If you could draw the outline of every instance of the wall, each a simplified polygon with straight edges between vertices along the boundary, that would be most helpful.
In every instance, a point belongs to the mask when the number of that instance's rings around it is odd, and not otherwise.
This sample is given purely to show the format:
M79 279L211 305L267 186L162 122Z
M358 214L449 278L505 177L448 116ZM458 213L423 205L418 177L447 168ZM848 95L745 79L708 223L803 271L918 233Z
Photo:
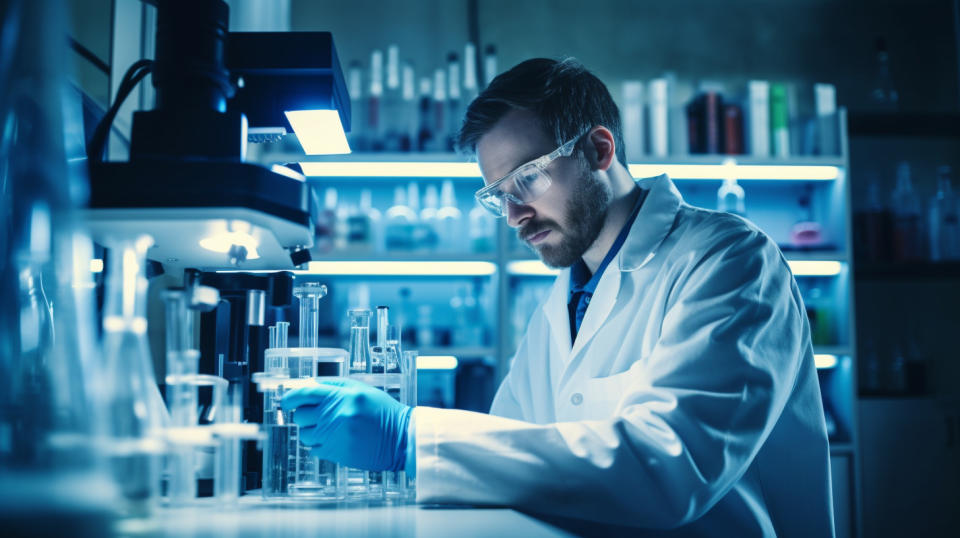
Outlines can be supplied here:
M904 108L954 112L958 107L957 58L953 29L954 17L952 0L886 0L872 1L814 0L674 0L667 2L616 0L476 0L481 44L497 44L502 70L532 56L575 55L615 89L624 78L651 78L670 70L686 81L707 78L728 81L732 90L751 77L810 83L820 80L837 84L839 101L855 109L863 107L875 77L874 43L877 36L887 37L893 71ZM368 63L370 50L395 42L401 45L401 55L411 57L418 66L440 67L447 51L460 51L467 38L468 0L425 0L390 3L368 0L292 0L293 30L332 30L344 64L354 59Z

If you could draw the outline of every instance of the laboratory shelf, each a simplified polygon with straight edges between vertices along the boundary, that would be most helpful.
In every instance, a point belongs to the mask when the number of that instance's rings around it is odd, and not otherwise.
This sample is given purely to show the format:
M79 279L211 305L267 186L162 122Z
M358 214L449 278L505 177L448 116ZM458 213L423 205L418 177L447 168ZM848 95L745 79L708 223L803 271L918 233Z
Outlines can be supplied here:
M410 178L462 179L476 181L481 177L478 164L457 153L357 153L345 155L307 155L292 153L264 153L252 158L264 165L297 163L308 180L315 181L353 177L375 180L404 180ZM845 162L840 156L802 156L787 158L761 158L744 155L684 155L662 158L647 158L627 165L634 177L650 177L665 173L679 181L719 181L728 176L747 181L790 181L803 182L832 181L841 177Z
M942 138L960 138L960 115L953 113L939 113L935 114L923 113L850 113L849 118L849 135L854 136L913 137Z
M910 262L888 263L863 263L856 266L855 279L859 281L864 280L889 280L908 281L929 280L933 279L942 280L960 280L960 262L951 261L949 262Z

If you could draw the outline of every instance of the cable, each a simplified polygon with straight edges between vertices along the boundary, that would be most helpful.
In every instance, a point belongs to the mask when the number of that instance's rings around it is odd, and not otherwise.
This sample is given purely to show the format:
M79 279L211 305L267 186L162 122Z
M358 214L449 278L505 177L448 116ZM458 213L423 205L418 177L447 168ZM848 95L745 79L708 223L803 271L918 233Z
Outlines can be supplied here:
M154 64L153 60L143 59L136 62L127 70L120 83L114 102L104 115L95 130L87 149L88 162L101 162L112 123L120 108L126 99L139 82L151 72Z

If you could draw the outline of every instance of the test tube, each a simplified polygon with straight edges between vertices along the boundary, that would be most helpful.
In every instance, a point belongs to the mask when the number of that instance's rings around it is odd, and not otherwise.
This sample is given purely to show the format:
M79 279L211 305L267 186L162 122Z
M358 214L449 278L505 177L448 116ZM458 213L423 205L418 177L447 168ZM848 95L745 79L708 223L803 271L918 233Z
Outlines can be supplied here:
M170 410L172 432L182 432L198 426L198 390L191 378L197 375L199 352L193 348L193 313L188 307L187 295L183 289L167 289L163 295L166 313L166 354L167 372L165 380L168 406ZM178 442L186 436L169 436L172 440L169 448L167 495L169 503L173 505L185 505L197 498L196 461L196 446L190 443Z
M403 403L411 407L416 407L418 402L417 393L417 362L418 352L414 350L403 352L401 364L403 373L404 383L404 399ZM406 497L410 500L415 499L416 494L415 479L407 475L404 472L405 490ZM412 438L407 442L415 442Z
M241 439L234 435L225 434L220 436L218 450L215 463L215 472L214 483L216 499L220 504L233 504L239 499L241 487L240 478L242 461L241 454ZM227 404L223 410L223 423L234 424L243 422L242 391L241 385L231 383L228 388Z
M294 288L294 294L300 301L299 326L299 348L312 348L317 347L319 328L319 300L328 294L326 286L316 282L308 282Z

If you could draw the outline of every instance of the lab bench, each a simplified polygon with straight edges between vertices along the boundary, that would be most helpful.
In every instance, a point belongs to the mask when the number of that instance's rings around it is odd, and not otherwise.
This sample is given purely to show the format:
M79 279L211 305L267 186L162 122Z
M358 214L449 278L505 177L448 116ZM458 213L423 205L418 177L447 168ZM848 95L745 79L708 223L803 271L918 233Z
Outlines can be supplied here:
M203 537L210 536L221 538L335 536L457 537L486 536L562 537L575 535L538 519L508 508L471 508L459 506L400 505L347 502L336 504L318 504L264 503L258 495L247 495L236 505L227 509L216 504L159 509L152 523L139 522L132 528L118 528L120 535Z

